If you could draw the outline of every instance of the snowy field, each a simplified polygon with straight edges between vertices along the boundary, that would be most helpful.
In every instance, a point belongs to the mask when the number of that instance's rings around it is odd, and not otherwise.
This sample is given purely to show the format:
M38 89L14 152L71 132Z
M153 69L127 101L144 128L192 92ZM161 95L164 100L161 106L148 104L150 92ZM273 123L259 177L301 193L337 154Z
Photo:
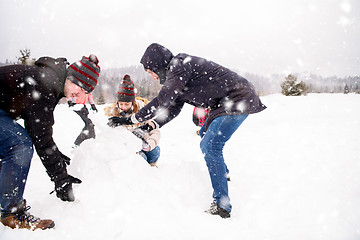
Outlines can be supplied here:
M43 231L13 230L0 225L0 240L63 240L96 239L203 240L221 239L232 240L350 240L360 239L360 95L328 94L313 94L303 97L287 97L277 94L260 98L269 109L249 117L225 146L224 155L231 174L229 189L233 210L231 219L224 219L204 213L211 202L212 189L206 166L199 148L200 139L194 132L198 129L192 122L192 107L188 104L177 118L162 128L162 137L160 142L161 154L157 168L151 168L137 153L142 142L121 127L113 129L106 126L107 120L102 111L90 115L96 126L97 140L88 140L75 150L70 147L83 126L79 117L65 105L57 106L55 114L54 138L61 150L73 160L68 169L69 173L83 180L82 184L74 186L76 201L72 203L64 202L49 193L54 187L38 157L34 156L24 196L31 207L30 213L43 218L52 218L56 224L55 229Z

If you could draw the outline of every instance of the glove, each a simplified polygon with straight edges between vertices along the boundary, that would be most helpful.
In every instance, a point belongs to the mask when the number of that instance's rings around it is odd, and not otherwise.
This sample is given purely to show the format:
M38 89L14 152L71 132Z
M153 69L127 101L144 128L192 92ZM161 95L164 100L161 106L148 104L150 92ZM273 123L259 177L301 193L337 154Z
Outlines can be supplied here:
M91 108L94 112L98 112L97 108L96 108L95 104L91 104Z
M75 103L74 103L71 101L67 101L67 102L70 108L71 107L75 105L77 104Z
M153 123L155 127L154 127L148 123L145 124L137 128L133 129L133 132L132 133L139 138L143 140L144 140L144 136L149 133L156 128L156 126L154 122L152 120L152 125Z
M145 131L139 127L140 128L135 128L132 132L135 136L142 140L142 150L144 151L148 151L150 150L150 146L147 141L146 141L144 137L145 137L146 133L147 134L149 133Z
M134 129L133 129L132 133L137 137L143 140L144 142L144 137L147 133L148 135L148 132L144 130L139 127Z
M153 130L154 130L154 127L152 126L148 123L145 124L139 127L134 129L132 133L139 138L142 139L144 138L144 136Z
M70 182L77 184L79 184L83 182L78 178L74 177L70 175L68 175L69 177Z
M60 152L61 157L63 161L66 165L70 165L70 163L71 159L62 153Z
M115 127L123 125L131 125L134 123L132 122L130 117L120 117L114 116L116 117L112 117L108 119L108 121L107 125L111 127Z
M70 175L68 175L68 177L59 181L55 181L55 186L56 196L62 200L62 201L66 201L73 202L75 199L74 192L73 194L72 184L74 183L78 184L82 182L81 180ZM50 195L52 193L51 191Z
M144 130L142 131L146 131L148 133L152 131L153 129L154 131L154 127L153 127L149 124L147 123L137 128Z

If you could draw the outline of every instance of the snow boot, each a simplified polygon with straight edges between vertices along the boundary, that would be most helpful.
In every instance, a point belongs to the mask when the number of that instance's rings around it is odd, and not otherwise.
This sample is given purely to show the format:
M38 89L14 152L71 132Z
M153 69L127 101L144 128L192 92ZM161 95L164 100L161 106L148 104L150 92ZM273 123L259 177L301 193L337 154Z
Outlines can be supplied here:
M13 208L11 212L3 213L1 217L1 221L4 226L7 226L13 229L17 228L20 229L26 229L33 230L40 229L44 230L55 227L55 223L51 220L47 219L41 219L34 216L27 212L31 207L30 206L26 206L26 201L24 200L19 204Z
M158 162L152 162L154 163L150 163L148 164L152 167L156 167L157 168L159 167L155 164Z
M218 215L223 218L229 218L231 217L230 212L220 207L217 203L213 202L212 204L211 202L210 208L204 212L210 213L212 215Z
M227 172L226 177L227 181L231 181L230 174L228 173Z

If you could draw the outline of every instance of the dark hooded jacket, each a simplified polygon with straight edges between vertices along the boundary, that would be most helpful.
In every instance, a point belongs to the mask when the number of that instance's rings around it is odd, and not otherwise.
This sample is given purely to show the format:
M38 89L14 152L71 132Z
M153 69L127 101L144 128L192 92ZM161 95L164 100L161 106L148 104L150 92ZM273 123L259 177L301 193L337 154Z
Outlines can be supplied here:
M58 149L52 137L53 131L52 127L54 123L53 111L58 102L64 95L64 88L67 71L67 60L63 58L54 59L49 57L42 57L35 62L35 66L17 65L11 65L0 67L0 109L6 112L8 116L15 120L20 119L24 120L25 129L29 132L37 152L47 170L49 175L55 174L59 171L64 173L67 169L64 165L61 152Z
M164 84L157 97L155 98L135 115L136 119L141 122L156 117L160 110L166 109L165 116L160 116L155 119L161 127L179 114L184 104L187 103L197 107L207 108L211 109L206 126L206 130L214 118L226 115L251 114L259 112L266 108L259 99L252 84L236 73L220 65L202 58L181 53L174 57L172 53L166 48L158 44L154 43L149 46L142 57L141 61L145 69L149 69L157 74L160 78L160 82Z

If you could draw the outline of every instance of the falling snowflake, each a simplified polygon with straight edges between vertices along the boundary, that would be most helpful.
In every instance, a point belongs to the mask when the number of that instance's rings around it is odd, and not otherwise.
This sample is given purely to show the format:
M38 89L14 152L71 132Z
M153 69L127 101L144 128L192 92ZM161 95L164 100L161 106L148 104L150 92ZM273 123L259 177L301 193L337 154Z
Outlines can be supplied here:
M226 110L227 111L231 111L231 109L234 104L234 102L230 100L226 101L224 105Z
M349 13L351 10L351 4L348 2L344 2L340 4L341 9L346 13Z
M32 90L32 98L35 100L39 100L41 96L40 92L34 90L33 92Z
M242 111L240 112L244 112L247 108L247 105L245 101L242 101L238 103L237 106L237 110Z
M169 113L169 110L164 108L161 108L157 110L156 113L156 119L161 120L159 121L163 121L168 117Z
M25 80L25 82L29 84L30 85L36 85L37 84L35 80L31 77L26 77Z
M183 62L185 64L191 61L193 59L189 56L185 58Z

